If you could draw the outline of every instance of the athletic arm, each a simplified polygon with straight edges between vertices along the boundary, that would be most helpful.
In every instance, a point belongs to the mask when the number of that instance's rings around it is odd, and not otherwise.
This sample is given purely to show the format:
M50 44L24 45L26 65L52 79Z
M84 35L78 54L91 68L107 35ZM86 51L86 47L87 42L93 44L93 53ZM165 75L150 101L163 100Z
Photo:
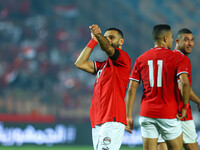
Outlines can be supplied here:
M190 89L190 100L191 100L196 103L197 103L199 112L200 112L200 99L195 93L191 87Z
M96 73L95 72L94 62L92 61L87 60L89 59L90 55L91 54L93 49L91 48L92 47L87 45L80 54L77 59L75 63L75 66L80 69L92 74ZM95 45L95 41L97 44L97 40L93 34L91 34L92 38L91 42Z
M101 31L99 27L97 26L99 25L92 25L91 27L90 25L91 32L94 34L98 41L99 45L103 51L107 52L106 53L109 57L113 56L115 52L115 48L111 45L107 38L102 35L100 31Z
M126 97L126 107L127 119L127 123L126 130L131 133L133 132L131 131L133 128L133 119L132 112L134 105L136 94L137 89L139 85L139 82L130 80L130 81Z
M200 104L200 99L195 93L191 87L190 88L190 98L189 99L198 104ZM181 86L182 82L180 82L178 83L179 89L181 91ZM182 93L183 92L181 92L181 93Z
M190 89L190 100L191 100L199 105L200 105L200 99L195 93L191 87Z
M190 90L190 86L188 76L188 74L184 73L180 75L179 74L179 78L181 83L179 86L180 92L181 90L182 98L184 106L182 109L182 116L178 116L177 114L177 118L181 119L185 117L187 112L187 109L184 107L187 106L189 104Z
M188 104L190 96L190 86L188 76L188 75L184 73L179 76L181 84L180 82L179 85L179 89L180 89L183 100L183 104L185 105Z

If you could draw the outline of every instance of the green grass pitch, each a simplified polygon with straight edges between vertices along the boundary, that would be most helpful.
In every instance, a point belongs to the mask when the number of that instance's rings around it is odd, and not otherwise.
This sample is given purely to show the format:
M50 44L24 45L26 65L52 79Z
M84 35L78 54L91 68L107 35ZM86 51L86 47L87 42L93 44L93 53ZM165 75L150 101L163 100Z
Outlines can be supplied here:
M0 150L92 150L94 149L90 146L54 146L50 147L44 146L22 146L18 147L16 146L8 147L4 147L0 146ZM142 150L142 147L136 147L132 148L123 146L119 149L122 150Z

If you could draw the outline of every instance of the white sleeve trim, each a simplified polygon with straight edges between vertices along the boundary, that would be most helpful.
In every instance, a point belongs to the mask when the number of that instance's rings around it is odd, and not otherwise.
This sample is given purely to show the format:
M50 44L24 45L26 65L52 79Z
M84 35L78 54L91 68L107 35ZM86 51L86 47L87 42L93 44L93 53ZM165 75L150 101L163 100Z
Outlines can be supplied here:
M185 71L181 72L176 75L179 76L181 74L185 73L189 75L189 73Z
M131 80L139 82L141 81L133 78L128 78Z

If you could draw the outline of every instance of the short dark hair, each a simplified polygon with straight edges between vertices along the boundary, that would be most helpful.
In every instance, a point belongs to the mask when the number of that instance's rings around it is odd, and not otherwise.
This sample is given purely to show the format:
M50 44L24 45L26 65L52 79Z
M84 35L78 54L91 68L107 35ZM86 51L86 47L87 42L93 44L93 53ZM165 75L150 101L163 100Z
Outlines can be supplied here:
M167 31L167 32L171 30L171 27L169 25L165 24L157 24L159 25L155 25L153 29L152 36L154 41L156 41L160 40L160 39L163 34L163 33Z
M120 36L121 34L122 39L123 37L123 32L121 30L114 27L112 27L107 29L106 28L105 32L108 31L112 30L117 31Z
M194 34L191 32L192 31L186 28L182 28L184 29L180 29L177 34L177 38L180 39L183 33L184 34Z

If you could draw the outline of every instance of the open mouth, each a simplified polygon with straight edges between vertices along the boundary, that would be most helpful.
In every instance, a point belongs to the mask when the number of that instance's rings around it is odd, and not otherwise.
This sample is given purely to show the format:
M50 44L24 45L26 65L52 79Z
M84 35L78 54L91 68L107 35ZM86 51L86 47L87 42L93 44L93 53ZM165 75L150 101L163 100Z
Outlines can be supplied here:
M192 51L192 47L187 47L187 50L191 52Z

